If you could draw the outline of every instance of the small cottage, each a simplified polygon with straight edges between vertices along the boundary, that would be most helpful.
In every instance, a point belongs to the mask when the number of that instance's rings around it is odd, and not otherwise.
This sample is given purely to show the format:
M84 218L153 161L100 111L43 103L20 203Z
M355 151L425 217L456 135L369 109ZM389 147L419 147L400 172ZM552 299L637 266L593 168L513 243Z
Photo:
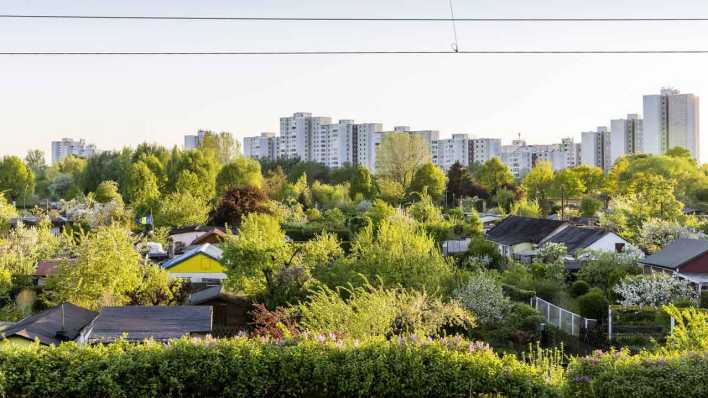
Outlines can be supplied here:
M696 239L677 239L669 244L662 250L652 255L646 257L640 261L644 268L645 272L663 272L671 274L689 281L696 285L699 295L708 285L708 240Z
M223 254L222 250L215 246L210 244L204 244L195 247L185 252L162 263L161 267L167 271L172 278L177 279L181 279L189 281L193 284L216 285L220 285L226 277L226 268L220 263Z
M12 325L0 330L0 340L9 342L14 345L28 345L37 340L43 345L59 344L63 341L72 341L78 337L82 329L96 317L97 313L69 303L65 303L56 307L51 308L26 318Z
M520 254L534 250L540 242L559 232L568 226L565 222L554 220L525 217L512 215L506 218L498 224L485 233L486 239L497 244L500 253L506 257L513 258Z

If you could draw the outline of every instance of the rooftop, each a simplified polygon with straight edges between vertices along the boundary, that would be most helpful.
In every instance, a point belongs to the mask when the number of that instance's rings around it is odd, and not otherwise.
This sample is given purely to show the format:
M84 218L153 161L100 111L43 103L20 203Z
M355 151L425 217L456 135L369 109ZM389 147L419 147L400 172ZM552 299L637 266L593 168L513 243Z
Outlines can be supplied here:
M81 330L94 319L98 313L67 303L49 309L24 319L11 326L7 327L0 332L4 337L19 336L29 340L39 339L41 343L46 345L53 344L58 344L63 340L57 335L63 328L63 336L68 340L73 340L78 336Z
M708 240L696 239L677 239L669 244L662 250L641 260L641 263L666 268L675 269L689 261L707 252L708 252Z
M558 228L565 224L563 221L516 216L509 216L487 232L486 237L495 242L506 245L513 245L525 242L536 243L540 242Z

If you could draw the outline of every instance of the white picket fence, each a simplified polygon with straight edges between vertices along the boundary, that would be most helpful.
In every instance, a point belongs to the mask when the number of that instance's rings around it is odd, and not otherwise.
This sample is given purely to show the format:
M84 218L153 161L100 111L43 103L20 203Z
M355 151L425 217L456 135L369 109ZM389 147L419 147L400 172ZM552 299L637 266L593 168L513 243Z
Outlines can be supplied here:
M586 330L597 325L597 320L586 318L560 307L538 297L533 297L530 304L544 316L547 324L555 326L571 336L579 336L582 329Z

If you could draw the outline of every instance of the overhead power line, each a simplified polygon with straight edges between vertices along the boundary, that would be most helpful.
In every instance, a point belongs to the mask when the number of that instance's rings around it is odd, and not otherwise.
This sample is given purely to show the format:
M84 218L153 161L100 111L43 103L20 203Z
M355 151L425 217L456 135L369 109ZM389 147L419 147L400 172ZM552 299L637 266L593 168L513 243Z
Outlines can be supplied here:
M127 15L118 16L100 15L45 15L13 14L0 14L0 18L35 19L86 19L109 20L164 20L187 21L311 21L374 22L530 22L534 23L541 22L703 22L708 21L708 17L651 18L518 18L388 18L328 17L246 17L192 16L149 16Z
M249 56L326 55L433 55L438 54L443 55L447 54L488 55L542 55L555 54L562 55L585 54L596 54L600 55L611 54L708 54L708 50L463 50L456 51L446 50L442 51L434 50L429 51L425 50L387 50L383 51L148 51L144 52L138 51L103 51L89 52L85 51L37 52L0 52L0 56L162 56Z

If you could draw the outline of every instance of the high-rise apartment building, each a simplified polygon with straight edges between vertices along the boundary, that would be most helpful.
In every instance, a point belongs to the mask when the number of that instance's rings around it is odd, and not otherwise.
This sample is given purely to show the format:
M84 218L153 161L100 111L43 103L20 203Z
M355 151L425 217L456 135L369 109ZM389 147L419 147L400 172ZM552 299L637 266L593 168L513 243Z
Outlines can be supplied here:
M447 139L439 139L432 142L432 162L446 171L455 163L458 162L465 166L469 165L469 144L470 140L468 134L453 134L451 138Z
M502 150L501 139L495 138L474 138L469 140L468 149L468 154L469 164L478 163L482 164L494 157L500 157Z
M198 148L202 143L207 132L206 130L199 130L196 135L184 135L184 150L190 150Z
M245 137L243 147L244 154L245 156L257 159L274 159L275 157L277 146L277 138L273 132L263 132L260 136L250 137Z
M696 160L700 156L699 133L699 97L692 94L682 94L677 90L669 88L663 88L659 95L645 95L643 103L644 109L644 116L642 142L642 152L652 154L661 154L674 147L687 148Z
M63 138L60 140L51 142L52 152L52 163L54 164L69 156L75 156L83 158L88 158L94 156L97 152L95 144L87 144L84 139L74 140L70 138Z
M609 145L610 149L609 159L610 163L610 167L622 156L630 154L642 153L643 120L636 114L630 114L624 119L617 119L611 120L610 132L610 141Z
M570 167L575 167L578 163L578 146L574 142L572 138L563 138L560 144L536 145L529 145L522 139L513 140L511 145L502 146L501 159L510 169L513 175L517 178L521 178L527 174L539 161L548 161L554 170L559 170Z
M383 125L379 123L364 123L353 125L352 132L352 156L351 161L353 165L361 165L367 167L373 174L376 169L376 148L380 141L382 135Z
M598 127L596 131L582 132L581 144L582 148L581 153L581 160L582 164L594 166L607 170L611 167L612 163L610 155L611 142L610 133L607 128L608 127Z
M315 137L319 134L321 125L331 124L331 118L327 117L313 117L311 113L298 112L291 117L282 117L280 120L280 135L278 141L278 150L277 157L293 159L298 158L302 160L311 160L313 156L314 143ZM318 141L318 145L322 143Z

